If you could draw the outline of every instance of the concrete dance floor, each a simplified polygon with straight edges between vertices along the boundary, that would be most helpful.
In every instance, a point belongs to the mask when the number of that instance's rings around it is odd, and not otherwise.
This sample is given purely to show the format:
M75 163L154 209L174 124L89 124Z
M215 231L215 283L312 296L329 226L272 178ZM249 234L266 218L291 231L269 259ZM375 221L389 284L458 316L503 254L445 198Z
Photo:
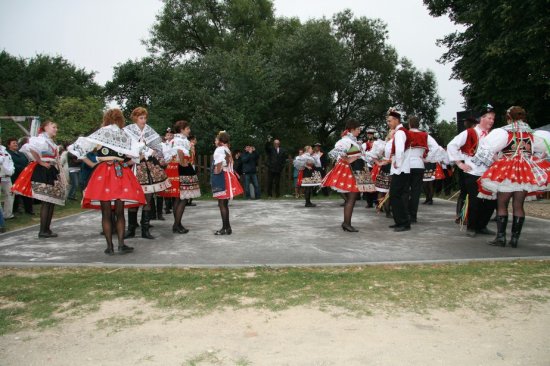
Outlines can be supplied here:
M222 225L216 201L197 201L197 207L187 207L182 223L191 231L187 234L173 234L171 229L173 218L169 214L166 221L153 221L152 233L156 240L138 238L126 240L127 244L136 248L134 253L109 257L104 254L105 240L100 234L100 212L92 211L53 221L52 228L60 237L49 239L37 239L37 226L0 235L0 266L27 265L68 265L160 267L165 266L199 267L313 265L336 265L377 263L428 262L550 257L550 221L527 217L518 249L488 246L485 242L492 237L482 235L469 239L454 221L454 203L435 199L433 206L420 205L418 222L409 232L397 233L387 227L394 221L365 207L364 200L357 203L352 221L359 233L343 232L340 226L344 214L339 200L318 200L316 208L304 208L303 201L285 200L232 201L230 211L233 236L215 236L213 232ZM490 228L496 230L496 224L491 221Z

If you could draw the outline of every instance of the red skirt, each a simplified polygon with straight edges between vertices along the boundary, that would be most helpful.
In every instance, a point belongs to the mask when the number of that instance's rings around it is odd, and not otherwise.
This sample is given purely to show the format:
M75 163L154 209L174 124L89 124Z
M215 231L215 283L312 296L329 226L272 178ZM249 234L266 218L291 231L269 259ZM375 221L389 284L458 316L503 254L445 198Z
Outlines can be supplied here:
M446 177L444 172L441 166L441 164L437 163L436 162L436 167L434 175L435 176L435 180L442 180Z
M171 184L170 188L158 193L159 196L167 198L180 198L180 189L179 166L179 162L170 162L165 170L168 180Z
M485 191L494 193L501 192L512 192L525 191L531 194L536 194L539 192L550 190L550 162L545 160L534 157L526 157L519 154L513 157L504 156L492 164L482 176L479 180L480 191Z
M14 193L28 197L33 198L32 189L32 176L35 169L38 164L34 161L28 164L20 174L14 183L11 189Z
M219 199L231 199L239 195L243 194L243 189L237 177L234 172L225 171L224 173L225 187L224 191L214 193L212 197Z
M380 166L378 164L374 164L374 165L371 171L371 177L373 182L376 182L376 179L380 171Z
M83 194L82 208L101 209L100 201L111 201L113 206L116 200L120 200L124 202L124 207L129 208L142 206L146 204L145 196L142 187L130 167L122 167L122 176L117 176L114 163L110 162L101 162L94 170L91 176L88 184Z
M346 163L341 160L336 163L334 167L325 177L322 184L323 187L330 187L338 191L345 192L359 192L356 182L355 178L351 170L349 163Z
M66 184L62 182L62 178L59 173L58 169L55 167L46 168L33 161L26 166L12 186L11 191L17 194L21 195L42 201L59 205L65 205L67 189Z
M297 181L297 187L301 187L303 178L303 170L300 170L298 174Z

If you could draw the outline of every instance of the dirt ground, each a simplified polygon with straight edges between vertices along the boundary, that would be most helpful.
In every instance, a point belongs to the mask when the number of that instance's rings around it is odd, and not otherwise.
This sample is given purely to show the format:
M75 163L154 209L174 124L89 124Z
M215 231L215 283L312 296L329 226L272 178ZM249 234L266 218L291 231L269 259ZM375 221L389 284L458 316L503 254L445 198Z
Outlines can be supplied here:
M336 309L322 310L300 307L276 313L256 309L238 310L227 310L200 317L189 317L152 307L145 303L132 300L119 300L103 303L99 311L70 318L54 327L43 330L27 330L0 337L0 364L5 365L190 365L548 365L550 358L550 303L499 308L495 317L472 310L435 311L428 314L381 314L359 318L341 313Z
M543 199L545 200L525 202L525 207L526 213L528 216L532 216L545 219L550 219L550 199Z

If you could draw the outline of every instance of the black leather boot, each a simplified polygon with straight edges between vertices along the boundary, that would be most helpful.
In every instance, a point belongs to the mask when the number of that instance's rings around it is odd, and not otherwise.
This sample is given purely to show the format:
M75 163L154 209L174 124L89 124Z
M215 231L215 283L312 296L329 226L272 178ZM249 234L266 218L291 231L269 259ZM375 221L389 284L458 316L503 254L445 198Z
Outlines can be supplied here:
M525 217L521 217L513 216L512 229L512 233L511 238L509 244L510 244L512 248L517 248L519 239L525 219Z
M135 237L135 232L138 225L137 224L137 211L128 211L128 229L125 233L124 238L126 239Z
M163 205L164 201L163 197L157 197L157 203L156 207L157 219L161 221L165 221L165 219L163 216Z
M499 246L504 247L506 244L506 229L508 220L508 216L500 216L496 216L497 222L497 233L495 239L491 241L488 241L488 244L494 246Z
M150 212L148 211L144 211L143 209L141 219L141 228L142 238L151 239L155 239L155 237L151 235L149 231L150 225L150 218L149 216Z

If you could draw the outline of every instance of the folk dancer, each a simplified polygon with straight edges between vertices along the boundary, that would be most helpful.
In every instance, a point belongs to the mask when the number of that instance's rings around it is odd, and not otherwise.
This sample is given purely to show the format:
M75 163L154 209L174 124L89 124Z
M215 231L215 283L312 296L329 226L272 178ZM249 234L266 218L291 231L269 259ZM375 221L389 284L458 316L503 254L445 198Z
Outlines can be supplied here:
M464 185L467 192L467 196L461 216L462 223L467 223L467 236L474 237L478 234L493 235L496 233L486 228L489 222L496 205L494 200L478 197L478 187L477 180L487 171L487 166L474 164L472 160L475 155L480 144L490 131L494 123L495 114L494 109L489 103L482 111L482 115L477 125L462 132L450 141L446 149L450 160L455 162L458 168L462 170L464 174Z
M512 199L513 215L510 244L513 249L517 247L519 239L525 219L524 202L529 196L533 197L540 192L550 190L550 162L535 155L535 153L546 154L549 148L545 140L535 135L526 121L526 112L522 107L514 106L508 109L506 113L507 125L501 128L494 129L488 136L481 141L478 149L472 161L475 165L484 166L486 170L479 180L479 196L492 199L496 194L497 204L497 233L495 239L489 242L490 245L505 247L506 243L506 230L508 219L508 205Z
M125 122L122 112L118 109L111 109L105 112L101 128L87 137L81 137L73 144L68 147L69 152L86 163L93 164L87 157L88 153L95 150L97 154L97 164L83 193L82 207L101 210L103 233L106 239L107 247L104 252L108 255L115 255L112 239L114 229L118 239L118 254L124 254L132 252L135 248L125 245L124 240L125 220L124 209L138 207L146 203L144 192L140 184L131 169L132 159L140 156L138 146L123 129Z
M125 132L129 134L140 149L140 154L139 158L135 159L136 164L133 165L134 172L144 191L147 203L142 208L141 223L140 221L142 238L150 239L154 239L150 232L150 213L151 203L154 193L164 191L170 187L170 182L168 179L159 159L163 159L162 140L156 131L147 124L148 111L142 107L138 107L133 110L131 114L131 118L134 123L124 127ZM128 230L125 238L134 237L137 226L137 208L130 208L128 211Z
M59 149L53 140L56 137L58 128L57 124L50 120L45 120L40 127L38 136L30 138L28 143L22 146L21 152L31 157L31 162L21 173L15 182L12 187L12 191L17 194L42 201L40 216L40 230L38 236L40 238L50 238L59 236L56 233L52 232L50 227L54 211L54 205L65 205L68 183L63 174L60 174L60 158Z

